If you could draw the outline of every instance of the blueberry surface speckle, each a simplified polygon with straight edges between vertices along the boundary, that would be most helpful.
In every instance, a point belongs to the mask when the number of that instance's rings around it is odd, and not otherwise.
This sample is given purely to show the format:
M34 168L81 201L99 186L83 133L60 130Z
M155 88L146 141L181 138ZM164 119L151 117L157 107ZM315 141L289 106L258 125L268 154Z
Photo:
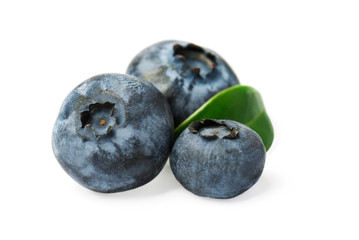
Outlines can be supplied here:
M155 178L162 169L168 157L173 139L173 119L170 108L164 96L151 84L131 76L116 74L103 74L91 78L76 87L67 97L63 103L53 129L52 145L54 153L59 163L68 174L83 186L95 191L108 193L129 190L145 184Z

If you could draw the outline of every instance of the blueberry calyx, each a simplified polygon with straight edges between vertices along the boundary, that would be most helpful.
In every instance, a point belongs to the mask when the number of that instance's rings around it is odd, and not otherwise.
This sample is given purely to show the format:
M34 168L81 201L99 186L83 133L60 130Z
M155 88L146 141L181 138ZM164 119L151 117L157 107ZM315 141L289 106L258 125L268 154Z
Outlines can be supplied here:
M96 103L89 105L89 109L80 113L81 124L81 128L89 128L96 138L108 134L113 128L116 124L116 120L114 116L115 103L105 102L103 103Z
M239 138L239 132L237 128L229 126L223 121L214 120L210 119L204 119L200 121L195 121L191 123L188 127L189 131L194 134L198 134L202 137L209 140L212 140L220 138L225 139L234 139Z
M173 44L173 55L182 65L183 63L183 68L187 71L192 72L196 76L203 78L203 79L216 68L217 63L216 58L212 53L206 51L202 48L194 44L189 43L188 45L184 47L179 44Z

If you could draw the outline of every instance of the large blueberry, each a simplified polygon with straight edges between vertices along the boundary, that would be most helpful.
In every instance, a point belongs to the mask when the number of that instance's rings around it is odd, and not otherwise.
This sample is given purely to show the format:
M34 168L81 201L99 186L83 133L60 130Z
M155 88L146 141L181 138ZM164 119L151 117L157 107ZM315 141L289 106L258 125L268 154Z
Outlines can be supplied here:
M175 143L170 156L170 164L173 172L178 181L188 190L197 195L223 199L234 197L242 193L255 184L261 175L264 167L266 150L259 135L249 128L244 125L234 121L226 120L203 120L200 122L192 122L188 128L184 130Z
M140 80L134 77L118 74L104 74L90 78L78 86L68 95L63 104L53 129L52 145L55 156L65 171L79 183L89 189L100 192L115 192L128 190L144 185L156 177L163 167L168 157L173 139L173 119L170 108L164 96L152 84Z
M177 126L215 94L233 85L240 84L234 73L229 66L216 52L190 43L179 41L163 41L146 48L133 59L128 68L127 73L153 83L167 98L172 110L175 126Z

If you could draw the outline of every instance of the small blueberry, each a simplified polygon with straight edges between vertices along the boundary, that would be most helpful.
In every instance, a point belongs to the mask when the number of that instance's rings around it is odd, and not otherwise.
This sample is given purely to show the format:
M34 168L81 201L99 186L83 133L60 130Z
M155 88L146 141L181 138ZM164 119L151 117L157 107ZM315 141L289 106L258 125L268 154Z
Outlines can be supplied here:
M176 141L172 149L170 156L170 165L173 172L178 181L188 190L197 195L223 199L235 197L252 187L258 180L262 173L264 167L266 150L259 135L249 128L244 125L234 121L226 120L214 120L206 119L199 122L192 122L182 133Z

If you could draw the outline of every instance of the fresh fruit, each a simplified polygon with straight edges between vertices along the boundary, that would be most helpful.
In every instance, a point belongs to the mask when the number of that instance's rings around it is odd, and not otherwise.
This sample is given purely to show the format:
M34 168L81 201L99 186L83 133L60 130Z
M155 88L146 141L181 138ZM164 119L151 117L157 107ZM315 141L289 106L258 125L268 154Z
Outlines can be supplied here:
M140 80L134 77L118 74L103 74L91 78L79 85L68 95L63 104L53 129L53 136L52 141L54 154L61 165L68 174L83 186L92 190L106 193L123 191L135 188L147 183L157 176L162 169L168 157L173 140L173 119L170 108L164 96L151 84Z
M179 41L164 41L153 45L145 49L134 58L128 67L127 74L132 75L152 83L165 95L171 107L174 119L175 126L177 126L209 99L217 93L233 85L240 84L234 73L229 66L216 52L187 42Z
M199 122L192 122L182 133L176 141L172 149L170 156L170 165L173 172L178 181L188 190L196 195L224 199L234 197L244 192L253 186L258 180L262 173L264 167L266 151L260 136L255 132L246 126L237 122L228 120L214 120L206 119Z

